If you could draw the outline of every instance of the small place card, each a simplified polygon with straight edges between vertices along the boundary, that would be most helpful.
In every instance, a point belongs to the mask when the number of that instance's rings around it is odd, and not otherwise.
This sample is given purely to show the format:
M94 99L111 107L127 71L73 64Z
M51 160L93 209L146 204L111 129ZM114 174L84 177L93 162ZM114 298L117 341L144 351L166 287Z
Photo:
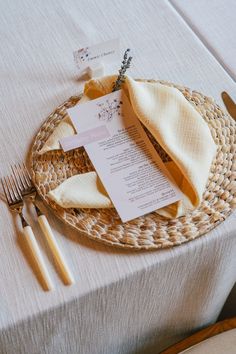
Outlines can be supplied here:
M181 193L177 187L172 183L171 178L164 164L149 139L134 112L127 97L123 91L118 91L67 110L79 135L93 131L101 129L101 137L97 133L98 140L90 141L84 146L103 184L123 222L125 222L175 202L181 199ZM106 126L109 136L104 138L102 134L105 133L104 128Z
M119 38L115 39L104 42L88 47L82 48L78 50L73 53L75 62L79 72L82 72L90 67L94 69L94 67L98 67L100 63L102 64L111 63L119 59L120 49L119 42Z

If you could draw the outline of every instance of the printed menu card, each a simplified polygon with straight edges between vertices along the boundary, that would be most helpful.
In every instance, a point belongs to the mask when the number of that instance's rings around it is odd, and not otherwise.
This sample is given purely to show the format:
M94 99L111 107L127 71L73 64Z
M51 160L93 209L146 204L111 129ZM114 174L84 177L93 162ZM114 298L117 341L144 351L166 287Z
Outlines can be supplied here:
M181 199L181 192L174 184L165 166L145 132L132 107L124 91L120 90L83 104L68 109L68 113L78 134L71 140L76 139L77 147L83 145L98 174L112 202L123 222L125 222L175 202ZM70 143L67 137L65 143Z

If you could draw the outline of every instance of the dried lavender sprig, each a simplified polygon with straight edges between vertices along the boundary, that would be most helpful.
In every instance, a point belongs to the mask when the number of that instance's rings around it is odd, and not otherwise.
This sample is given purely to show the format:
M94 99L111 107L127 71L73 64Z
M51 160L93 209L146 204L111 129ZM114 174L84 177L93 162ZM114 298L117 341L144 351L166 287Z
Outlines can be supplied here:
M124 54L122 63L121 67L119 71L119 74L115 83L114 83L112 92L119 90L121 87L121 86L125 80L125 74L126 70L130 67L130 65L132 58L130 55L128 58L128 53L130 50L131 49L127 49Z

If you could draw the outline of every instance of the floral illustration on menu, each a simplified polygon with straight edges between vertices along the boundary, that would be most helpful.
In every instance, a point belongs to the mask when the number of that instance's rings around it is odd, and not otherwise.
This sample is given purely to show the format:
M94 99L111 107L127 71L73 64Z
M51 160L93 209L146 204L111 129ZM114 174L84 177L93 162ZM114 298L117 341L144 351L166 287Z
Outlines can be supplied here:
M89 49L88 47L84 47L86 48L82 48L80 51L79 49L79 53L81 61L83 61L83 62L87 60L90 54Z
M116 99L110 100L108 99L104 102L106 103L98 103L97 105L100 109L99 113L98 114L98 118L99 120L108 122L111 121L115 114L121 115L121 107L123 103L122 101Z

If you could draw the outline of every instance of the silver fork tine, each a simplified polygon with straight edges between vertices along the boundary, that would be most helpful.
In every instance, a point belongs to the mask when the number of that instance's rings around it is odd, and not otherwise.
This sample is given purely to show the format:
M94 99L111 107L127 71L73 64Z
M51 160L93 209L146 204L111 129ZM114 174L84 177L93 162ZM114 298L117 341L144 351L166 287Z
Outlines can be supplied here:
M25 164L23 162L22 166L23 166L24 173L25 171L25 176L27 176L28 182L31 187L32 184L31 177Z
M11 166L12 171L15 178L16 183L17 183L19 188L21 191L25 188L27 187L23 180L21 175L19 171L19 167L16 164Z
M7 184L5 178L1 178L1 182L4 193L7 200L7 203L10 204L12 203L12 200L10 195L9 190L7 186Z
M13 178L11 177L13 176L9 176L8 178L10 185L11 188L9 189L13 191L12 192L14 196L15 200L20 200L22 198L21 195L20 191L19 191Z
M11 199L13 203L16 202L17 197L15 195L12 187L11 184L9 176L8 175L5 179L6 187L10 196Z
M15 193L14 189L12 185L12 181L11 181L9 176L7 176L6 179L8 190L10 193L11 197L14 203L16 201L17 197L15 194Z
M18 164L19 170L21 175L25 182L28 187L32 186L31 185L31 182L28 176L27 175L26 171L28 172L24 164L20 165L21 164Z
M13 177L15 176L11 176L11 179L13 183L18 194L18 197L21 198L22 198L22 196L21 191L15 178Z
M13 178L12 181L8 175L7 177L5 177L1 178L1 182L6 199L7 202L10 210L11 210L18 213L21 219L22 225L24 227L28 225L26 221L23 216L22 212L23 206L23 200L20 194L21 193L16 192L12 184Z

